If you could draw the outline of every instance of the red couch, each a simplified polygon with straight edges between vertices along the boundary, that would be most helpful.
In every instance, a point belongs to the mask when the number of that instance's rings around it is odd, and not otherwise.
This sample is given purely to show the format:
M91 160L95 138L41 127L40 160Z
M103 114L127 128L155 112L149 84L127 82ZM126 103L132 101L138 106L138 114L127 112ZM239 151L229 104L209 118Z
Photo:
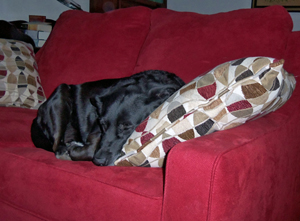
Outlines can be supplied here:
M297 86L290 100L278 110L264 117L236 128L215 133L176 145L167 156L165 168L115 167L98 167L89 162L74 162L58 160L52 153L34 147L30 137L31 122L36 115L36 110L22 108L0 107L0 220L173 220L250 220L295 221L300 219L300 113L300 88ZM224 62L248 56L267 56L285 60L284 69L298 77L300 73L300 31L292 32L292 21L287 11L278 5L262 9L245 9L211 15L171 11L167 9L152 10L140 7L117 10L106 14L95 14L79 11L67 11L60 16L49 39L36 56L43 88L47 96L61 83L75 84L87 81L128 76L141 71L151 69L160 69L175 73L187 82Z

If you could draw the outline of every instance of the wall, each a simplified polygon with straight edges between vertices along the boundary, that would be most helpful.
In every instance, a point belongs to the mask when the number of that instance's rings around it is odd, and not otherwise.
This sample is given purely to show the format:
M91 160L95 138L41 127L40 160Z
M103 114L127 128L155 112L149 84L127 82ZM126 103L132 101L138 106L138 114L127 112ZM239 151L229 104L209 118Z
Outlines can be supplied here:
M63 11L68 10L68 8L60 3L56 0L1 0L0 9L0 19L7 20L28 20L28 14L37 15L46 15L47 18L56 20ZM228 1L220 0L216 0L212 1L208 0L168 0L168 8L173 10L180 11L187 11L196 12L204 14L211 14L221 12L225 12L238 9L245 8L250 8L252 0L232 0ZM298 13L290 13L294 22L294 30L300 30L300 12ZM74 0L79 4L80 4L83 10L88 11L89 9L89 0Z
M14 20L24 20L28 21L28 15L45 15L49 19L57 20L57 19L62 12L69 9L68 7L62 4L56 0L1 0L0 7L0 20L5 20L9 21ZM83 10L88 11L89 9L89 0L74 0L79 4L80 4Z
M221 12L225 12L233 10L235 10L243 8L251 8L252 0L232 0L228 1L220 0L212 0L214 1L206 0L168 0L168 8L177 11L188 11L195 12L203 14L212 14ZM292 12L294 13L290 13L294 23L294 31L300 30L300 12Z
M217 0L212 1L206 0L183 0L185 1L179 0L168 0L168 8L178 11L188 11L195 12L203 14L212 14L220 12L224 12L243 8L250 8L251 6L251 0L229 0L231 1Z

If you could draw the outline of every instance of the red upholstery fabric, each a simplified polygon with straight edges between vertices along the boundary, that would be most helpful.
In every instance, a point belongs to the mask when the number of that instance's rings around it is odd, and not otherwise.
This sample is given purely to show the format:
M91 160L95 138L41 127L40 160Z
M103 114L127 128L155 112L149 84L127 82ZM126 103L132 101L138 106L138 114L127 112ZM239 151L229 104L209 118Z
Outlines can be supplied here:
M5 147L35 147L31 140L30 130L32 121L36 116L37 111L29 109L24 108L4 107L0 107L0 120L1 124L0 129L0 148Z
M98 14L100 13L89 13L81 11L68 11L62 14L56 24L53 31L44 48L40 50L36 57L39 65L39 72L46 95L49 96L55 87L62 83L75 84L109 78L117 78L131 75L135 66L141 48L149 31L150 23L151 10L147 8L142 8L130 8L127 10L121 10L116 13Z
M292 29L292 22L290 16L283 7L276 6L263 9L247 9L239 10L228 13L222 13L210 15L201 15L203 14L177 12L164 9L155 10L152 14L151 21L151 30L145 42L138 60L135 72L139 72L146 69L161 69L176 73L180 77L187 82L221 64L225 62L245 57L254 56L266 56L281 59L286 46L286 42Z
M41 149L29 148L0 148L0 174L2 174L0 193L0 200L3 204L10 205L21 210L39 217L50 220L107 220L113 216L118 217L122 220L130 216L136 220L145 219L149 216L158 221L161 214L162 195L163 187L162 170L155 170L147 171L147 168L135 168L135 170L129 170L126 168L121 168L117 169L113 167L97 168L90 162L78 162L62 161L55 159L53 153L47 152ZM0 214L1 220L10 220L8 216L4 216L9 219L3 219L3 214ZM132 208L139 208L135 210Z
M300 121L299 115L289 115L293 108L284 107L287 111L279 111L254 122L250 122L246 125L225 132L209 135L191 142L181 144L172 149L167 162L164 207L164 219L169 220L179 220L183 217L174 216L180 210L179 214L184 214L184 218L188 220L193 220L199 217L205 217L209 220L295 220L300 217L300 213L294 214L299 209L300 185L299 173L300 175L299 165L295 170L293 165L297 165L300 160L299 139L285 139L291 136L297 137L300 133L299 128L295 128L295 124ZM297 95L290 100L290 104L295 102L295 109L300 108L299 102L299 89ZM190 207L178 207L178 204L193 205L197 213L189 213ZM189 187L187 191L183 191L182 186ZM178 175L183 173L182 178ZM186 177L193 177L187 180ZM287 185L291 188L286 189Z
M166 167L166 177L163 212L163 220L196 220L199 216L203 220L284 220L297 221L300 217L300 147L299 130L300 114L294 111L300 109L300 88L296 85L296 89L287 104L275 112L256 121L250 122L240 127L233 129L216 133L183 143L178 145L170 151ZM298 43L300 32L295 32L290 35L285 56L285 68L298 79L300 75L299 63L300 55L300 47ZM183 207L178 207L178 205L190 205ZM197 213L191 213L192 208ZM185 186L186 190L181 189Z
M52 153L34 147L30 138L30 125L37 111L18 108L0 108L0 220L173 220L205 220L209 221L230 220L280 220L297 221L300 217L300 131L298 110L300 106L300 89L298 84L292 97L281 109L260 119L230 130L219 132L180 144L173 148L167 158L165 168L96 167L90 162L74 162L57 160ZM47 96L61 83L75 84L97 79L121 77L148 69L162 69L176 73L187 82L217 65L226 61L246 56L268 56L286 59L285 69L299 77L300 46L299 42L300 32L291 33L292 23L289 13L281 7L275 6L263 9L248 9L212 15L201 15L194 13L180 13L164 9L152 10L140 7L114 11L106 14L90 14L85 12L69 11L61 15L48 41L37 55L40 76Z
M300 72L298 62L300 58L299 42L300 36L300 31L296 31L298 32L293 32L290 36L288 40L287 48L286 49L284 58L286 62L285 61L285 66L284 66L287 71L296 75L297 76L299 76Z

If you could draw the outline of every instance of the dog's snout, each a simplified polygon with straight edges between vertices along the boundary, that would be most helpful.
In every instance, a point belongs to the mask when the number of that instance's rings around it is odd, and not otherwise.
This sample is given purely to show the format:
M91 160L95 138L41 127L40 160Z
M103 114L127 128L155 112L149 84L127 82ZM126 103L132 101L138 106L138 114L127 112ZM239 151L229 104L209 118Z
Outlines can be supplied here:
M94 154L93 163L98 166L114 166L114 161L118 158L120 154L118 153L114 153L108 150L99 150L98 152Z
M93 161L94 164L98 166L107 166L107 160L105 159L100 159L94 158Z
M94 156L93 160L92 160L95 165L100 166L109 166L111 159L112 158L111 153L110 153L106 151L98 151Z

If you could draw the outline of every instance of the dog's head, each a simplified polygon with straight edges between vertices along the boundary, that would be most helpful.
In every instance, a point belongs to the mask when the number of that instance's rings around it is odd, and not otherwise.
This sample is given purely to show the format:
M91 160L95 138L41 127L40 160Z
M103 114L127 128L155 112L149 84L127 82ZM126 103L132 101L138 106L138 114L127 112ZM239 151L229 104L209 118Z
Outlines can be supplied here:
M93 160L94 164L101 166L113 165L114 161L120 157L122 147L137 126L145 119L161 104L170 96L178 90L184 83L175 76L176 78L171 81L167 78L167 83L158 79L158 81L151 80L147 81L142 80L142 83L139 79L136 83L124 86L104 97L96 97L90 100L92 104L96 107L98 115L98 122L100 126L102 135L99 147L95 152ZM172 79L175 77L172 74Z

